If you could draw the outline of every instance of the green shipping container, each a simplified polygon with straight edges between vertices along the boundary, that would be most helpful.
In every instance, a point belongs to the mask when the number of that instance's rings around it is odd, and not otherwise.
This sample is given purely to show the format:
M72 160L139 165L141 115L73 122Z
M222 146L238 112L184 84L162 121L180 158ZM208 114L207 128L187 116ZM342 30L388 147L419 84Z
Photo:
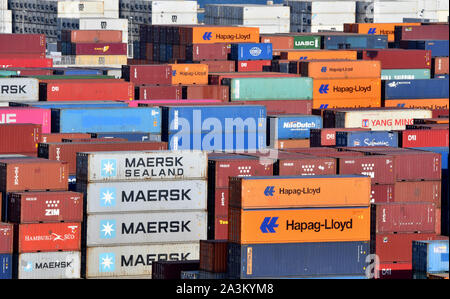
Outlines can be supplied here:
M312 100L313 90L313 83L312 78L304 77L300 78L294 77L284 77L282 78L242 78L224 79L224 84L230 86L230 101L237 101L268 100Z
M17 76L17 72L16 71L0 70L0 77L4 77Z
M294 48L292 49L303 49L308 50L321 49L321 37L319 36L294 36Z
M430 69L384 69L386 70L381 70L381 80L404 80L425 79L429 79L431 78L431 74Z

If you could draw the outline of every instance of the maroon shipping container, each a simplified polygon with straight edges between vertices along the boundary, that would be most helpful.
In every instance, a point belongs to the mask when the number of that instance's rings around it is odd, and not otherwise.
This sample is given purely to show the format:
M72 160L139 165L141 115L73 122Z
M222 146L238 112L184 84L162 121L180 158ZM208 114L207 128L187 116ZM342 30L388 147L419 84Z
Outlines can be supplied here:
M381 69L431 69L431 50L422 50L410 49L406 50L400 49L376 49L374 50L362 50L358 52L358 59L367 60L376 60L381 62Z
M62 142L63 139L70 139L74 138L85 139L91 138L91 134L85 133L47 133L41 135L41 139L39 143L47 143L58 142Z
M425 147L449 147L449 132L448 128L446 129L425 129L409 130L399 131L399 146L404 148Z
M31 59L29 60L36 59L45 59L46 57L44 53L20 53L16 54L12 53L0 53L1 60L2 59L25 59L23 60Z
M262 72L263 70L263 66L271 66L272 62L271 60L253 60L249 61L236 61L236 71L239 72Z
M222 44L218 43L216 44L198 44L188 45L186 48L186 53L185 57L187 61L192 61L215 60L227 60L228 52L228 44Z
M209 221L209 226L208 239L219 240L228 240L228 217L226 216L215 216L213 220L211 221L213 222Z
M387 233L379 233L371 236L371 254L377 254L381 263L389 262L412 262L412 242L420 240L448 240L448 237L438 235L434 233L401 233L397 234Z
M370 176L372 184L394 184L396 180L395 172L394 157L382 155L357 156L353 156L353 154L348 152L344 152L342 157L340 157L338 161L339 169L339 174L358 174Z
M35 192L13 193L9 193L8 198L8 221L14 223L65 222L83 222L83 194L69 191L65 192L55 192Z
M68 143L77 142L84 142L82 143L89 142L100 142L104 141L115 142L126 142L129 140L125 138L109 137L103 137L101 138L97 138L79 139L62 139L61 143L62 141L63 143L70 142Z
M358 128L324 128L322 129L311 129L310 132L310 145L311 147L334 146L336 145L336 132L341 132L364 131L370 131L370 129Z
M284 77L298 77L298 75L296 74L279 73L275 72L254 72L236 73L238 72L232 73L214 73L210 72L208 75L209 84L212 85L221 85L222 83L222 79L229 78L260 78L269 77L273 78Z
M436 233L436 216L435 203L424 203L420 202L418 203L380 203L371 205L371 227L372 233L392 233L423 232Z
M394 184L372 184L371 199L373 203L381 203L404 202L430 202L435 203L438 208L441 206L441 181L417 181L413 182L397 182Z
M182 98L190 100L197 100L208 99L219 100L223 102L229 102L229 86L221 85L191 85L189 86L182 86Z
M209 73L234 72L235 72L235 63L234 61L222 60L205 60L200 63L208 65L208 69Z
M75 49L75 55L127 55L127 43L78 43L73 45Z
M200 264L199 260L192 260L170 261L159 261L152 261L152 269L151 278L154 279L173 280L181 278L181 271L195 271L199 270L199 264Z
M0 124L0 154L9 154L21 152L37 152L37 146L41 139L42 125L34 124Z
M8 68L8 70L15 71L17 71L18 75L21 76L39 76L43 75L44 76L48 76L53 75L53 70L49 69L31 68Z
M200 270L216 273L222 273L227 272L227 261L228 253L227 246L228 242L224 240L200 240Z
M449 74L449 57L436 57L434 58L433 59L433 73L436 75L445 74Z
M0 191L6 192L23 191L35 191L58 190L68 191L68 175L69 171L67 162L54 161L38 158L18 158L16 159L8 159L0 160Z
M449 40L449 24L436 24L438 25L414 26L396 26L395 33L395 41L418 40Z
M237 101L245 105L262 105L266 107L267 114L311 114L313 102L312 100L264 100L262 101Z
M443 116L447 116L448 118L449 114L449 109L433 109L432 112L432 117L435 118L441 117Z
M412 264L411 262L396 263L394 262L392 263L380 263L379 268L379 270L377 274L377 278L380 279L413 279Z
M36 53L45 55L46 51L46 36L43 34L0 34L0 54L7 53L17 54L22 53Z
M229 197L229 188L227 187L225 188L215 188L214 193L214 205L212 206L208 204L209 208L209 212L213 217L219 216L228 217Z
M136 86L135 96L136 94L136 100L182 100L182 86L160 85L153 85L155 86L147 85L143 85L141 86Z
M13 253L13 243L14 237L13 232L14 234L14 229L13 224L0 222L0 254L5 254ZM1 192L0 194L0 202L1 200ZM0 210L1 208L1 203L0 205Z
M84 142L61 143L40 143L38 149L38 157L53 160L67 162L69 170L69 175L76 175L76 156L78 152L89 152L112 151L123 151L156 150L167 150L167 142L122 142L100 141L95 142L90 142L82 143Z
M299 175L303 176L308 175L335 175L337 167L337 162L335 158L327 157L313 157L309 155L304 154L283 152L279 152L278 155L277 161L274 166L274 175L285 176L293 175L295 176Z
M126 81L134 83L136 85L172 85L172 67L169 65L123 65L122 68L122 76Z

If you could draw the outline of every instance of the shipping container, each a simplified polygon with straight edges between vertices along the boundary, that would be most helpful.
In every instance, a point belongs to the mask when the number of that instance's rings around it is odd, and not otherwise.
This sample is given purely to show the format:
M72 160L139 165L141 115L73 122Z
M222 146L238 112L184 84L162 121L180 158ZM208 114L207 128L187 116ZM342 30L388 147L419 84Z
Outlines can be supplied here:
M448 88L449 84L449 79L416 79L414 80L391 80L383 81L383 85L382 96L385 99L433 99L442 98L449 99L449 92Z
M358 132L346 131L348 132L336 131L336 146L343 147L358 147L377 146L381 146L398 147L400 142L399 139L400 139L399 135L402 132L382 131L362 131Z
M395 42L395 26L419 26L422 24L420 23L382 23L362 23L348 24L344 24L344 32L350 32L363 34L386 35L388 36L388 42Z
M178 100L182 99L182 86L162 85L156 85L152 86L148 85L135 86L135 96L136 100ZM130 102L130 107L134 107L132 105L139 105L134 101Z
M399 146L406 148L429 147L449 147L449 129L442 129L424 130L418 129L416 130L407 130L398 132L399 136Z
M123 181L140 180L183 179L206 178L207 172L207 156L206 152L192 150L194 151L138 151L116 152L86 153L77 153L77 181L84 182L105 182L119 180Z
M314 79L339 78L379 78L381 70L380 62L376 61L352 60L314 60L310 61L303 61L299 62L301 77L309 77Z
M0 222L0 254L8 254L13 253L14 228L12 223ZM1 199L1 193L0 195L0 201ZM0 208L1 210L1 206L0 204ZM0 214L1 216L1 212L0 210Z
M131 108L127 107L125 108L98 108L52 109L52 133L59 133L116 132L138 132L161 133L161 116L160 109L155 107L149 107Z
M268 43L272 44L273 50L273 55L275 56L279 56L279 51L277 50L289 49L293 49L294 47L294 37L292 36L272 34L261 34L260 37L260 42L263 43Z
M404 80L425 79L431 79L431 70L429 69L385 69L381 70L381 80Z
M206 271L214 273L227 273L227 268L228 250L227 248L228 242L224 240L200 240L200 258L199 256L200 264L200 269Z
M395 174L396 166L394 157L390 156L381 155L359 156L353 157L353 153L345 152L342 157L339 157L338 164L339 174L359 174L369 176L372 184L394 184L396 180L396 172ZM329 155L333 157L333 154Z
M81 66L112 66L119 67L123 65L127 64L127 55L78 55L74 56L68 56L70 57L74 57L75 61L74 65Z
M310 147L310 140L308 139L278 139L273 147L273 148L278 149L298 148L305 148Z
M8 58L3 55L2 56L6 58L0 58L0 67L3 68L49 68L53 67L53 59L47 58L17 58L17 54L14 54L14 58Z
M373 184L371 194L371 202L374 203L409 202L430 202L435 203L437 208L441 207L441 181L403 181L401 182L396 182L393 184Z
M449 108L449 99L440 98L442 99L394 99L396 100L387 99L382 101L384 107L410 108L417 109L445 110L447 112Z
M46 36L43 34L0 34L0 53L4 54L5 53L19 54L20 53L30 53L45 54L46 50Z
M431 57L448 57L449 53L449 41L447 40L403 40L399 42L399 47L405 49L414 49L431 50Z
M209 85L221 85L223 80L223 79L242 78L273 78L298 77L298 75L297 74L293 74L274 72L229 72L227 73L211 73L208 75L208 79Z
M235 68L237 72L260 72L264 71L264 67L270 67L273 61L269 60L242 60L240 61L236 61L236 68Z
M175 85L177 84L186 85L193 84L208 85L208 66L205 64L169 64L172 69L172 79L171 84Z
M432 66L433 74L435 75L439 75L448 74L449 72L449 58L447 57L435 57L432 62Z
M238 178L234 177L230 179L230 188L229 203L230 207L245 209L282 208L332 207L355 206L368 206L370 203L370 178L360 175L343 175L335 176L316 176L292 177L286 176L246 178ZM342 190L342 192L337 193L337 190Z
M259 43L259 33L260 29L258 27L214 26L180 26L181 35L180 38L180 44L204 44L227 43L238 43L242 42L249 43Z
M228 248L228 273L230 278L241 279L258 278L262 279L269 278L285 278L289 277L296 278L300 276L314 276L319 277L325 275L363 275L367 266L366 259L369 254L369 242L365 241L352 241L348 242L325 242L317 243L313 242L303 243L279 244L239 244L229 243Z
M126 140L135 142L138 141L145 141L160 142L161 138L160 134L156 134L143 132L100 132L98 133L90 133L91 138L97 139L116 138L121 138Z
M449 32L449 28L448 24L444 25L445 24L437 24L433 25L432 24L424 26L396 26L394 34L395 34L395 41L410 40L430 39L439 40L448 40Z
M228 238L230 242L244 244L250 244L297 243L324 242L370 241L370 207L362 207L338 208L320 208L245 210L230 208L229 213L229 217Z
M12 254L10 253L6 253L8 254L0 254L0 279L12 279L13 263Z
M432 63L431 51L427 50L420 50L412 49L414 50L394 49L376 49L374 50L362 50L358 51L358 59L367 60L373 60L381 62L381 69L385 70L388 69L431 69L431 61Z
M91 135L87 133L49 133L47 134L41 134L41 138L39 142L40 143L51 143L56 142L54 143L62 142L63 139L67 139L76 138L80 139L87 138L91 138Z
M292 152L287 152L279 151L276 157L276 161L274 165L274 176L305 176L328 175L335 175L337 170L336 159L327 157L323 157L315 156Z
M240 61L245 60L243 61L254 60L272 60L273 54L272 44L268 43L242 43L236 44L232 43L231 46L231 51L230 56L231 60Z
M172 67L169 65L122 65L122 71L123 77L126 81L134 83L136 86L141 85L168 85L172 84Z
M39 101L39 80L32 78L0 78L0 102L12 101L10 102Z
M281 52L280 58L284 60L284 59L292 61L303 60L316 60L320 59L333 60L357 60L357 51L351 50L285 50Z
M387 35L358 34L343 34L323 33L322 38L322 48L329 50L352 49L383 49L388 48L388 39Z
M370 131L369 129L357 128L346 129L344 128L324 128L320 129L311 129L310 132L310 143L311 147L334 146L336 145L336 133L339 132L353 132L366 131Z
M228 45L224 43L217 43L215 44L194 44L186 46L186 61L192 62L195 61L200 61L203 63L204 60L227 60L228 56Z
M269 144L275 144L276 140L281 139L310 139L310 129L318 129L322 128L322 121L321 117L313 115L301 115L285 114L283 115L269 115L267 121L269 127L267 133L267 139Z
M266 107L267 114L287 114L291 113L298 114L311 114L312 110L312 100L284 100L281 102L277 100L259 100L257 101L236 101L233 103L240 103L244 105L261 105ZM282 103L282 105L279 104Z
M165 212L143 213L134 213L132 219L128 213L110 214L104 214L88 215L86 225L86 247L113 245L140 244L151 243L182 242L192 242L201 240L207 238L207 211L178 211L170 213Z
M8 124L0 124L0 153L3 154L25 152L35 153L37 149L37 146L41 139L42 125L34 124L17 124L12 123Z
M58 108L92 108L115 107L128 107L127 103L122 102L110 101L65 101L45 102L39 101L41 102L26 102L24 103L10 102L10 107L34 107L47 109Z
M365 79L358 78L360 79L313 79L313 99L316 100L339 98L352 99L379 98L381 91L382 84L380 79L363 78Z
M80 251L81 247L81 223L63 222L65 223L47 223L25 224L20 224L16 226L15 235L17 231L14 251L18 253L35 252L75 251Z
M15 223L28 223L51 222L82 222L83 218L83 194L74 192L54 192L35 192L9 193L8 198L8 221Z
M138 278L144 275L148 278L152 278L152 266L153 262L168 261L187 261L199 259L199 241L195 242L183 242L139 245L135 245L91 247L87 248L86 253L86 278L130 278L134 277Z
M17 269L15 269L15 278L20 279L77 279L81 278L81 251L64 251L60 252L54 251L56 252L46 252L24 253L19 254L17 258Z
M222 72L226 73L231 72L235 72L235 61L229 60L202 60L202 64L208 65L208 69L209 73L222 73Z
M378 267L378 272L376 266L374 267L375 273L372 273L375 279L413 279L412 266L412 262L403 262L399 263L393 262L381 262Z
M382 101L379 93L377 93L371 97L365 97L353 99L343 99L338 96L332 98L328 98L314 99L313 102L313 109L323 109L346 108L377 108L382 107Z
M169 280L180 279L181 275L181 272L186 271L199 270L199 260L193 260L191 261L162 261L154 262L152 269L152 279L160 279Z
M127 55L127 44L123 43L117 43L106 42L102 43L81 43L73 44L71 51L65 55Z
M229 102L229 86L211 85L189 85L182 87L182 98L189 100L202 100L211 99L218 100L222 102Z
M192 179L183 181L175 180L168 180L155 182L151 181L147 182L139 181L122 182L100 183L91 183L87 184L83 182L77 183L77 190L85 195L86 203L86 207L85 214L90 215L100 213L150 212L160 211L187 210L207 210L207 184L206 180L200 180Z
M449 268L449 258L448 260L449 252L449 240L445 240L413 241L412 246L412 267L414 272L436 273L443 272L448 272Z
M421 147L411 148L413 149L427 151L437 153L441 155L442 169L443 170L448 170L449 160L449 148L448 146L446 147Z
M62 41L67 41L73 43L122 43L122 31L118 30L63 30L61 33L61 37Z

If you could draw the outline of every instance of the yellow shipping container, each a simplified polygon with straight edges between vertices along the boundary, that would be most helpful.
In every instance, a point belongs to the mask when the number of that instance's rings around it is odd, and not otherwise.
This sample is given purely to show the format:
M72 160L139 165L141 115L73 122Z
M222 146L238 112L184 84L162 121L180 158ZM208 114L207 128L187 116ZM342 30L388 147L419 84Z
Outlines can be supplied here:
M79 56L75 56L75 64L78 65L102 65L100 66L109 65L126 65L127 63L127 56L125 55L77 55Z

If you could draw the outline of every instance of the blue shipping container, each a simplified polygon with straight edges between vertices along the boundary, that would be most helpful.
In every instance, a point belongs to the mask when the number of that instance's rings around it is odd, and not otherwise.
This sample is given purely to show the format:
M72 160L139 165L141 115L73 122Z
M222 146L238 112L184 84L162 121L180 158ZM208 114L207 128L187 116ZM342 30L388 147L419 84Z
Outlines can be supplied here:
M79 133L96 132L138 132L161 133L161 116L160 109L156 107L145 107L133 108L76 108L52 109L51 118L52 133L71 133L75 132Z
M128 140L129 141L151 141L160 142L161 140L161 136L160 134L156 134L143 132L103 132L101 133L90 133L92 138L123 138Z
M449 55L449 41L447 40L418 40L414 41L401 41L400 43L400 47L404 49L413 49L430 50L431 52L431 56L434 57L448 57Z
M273 56L272 43L242 43L238 44L231 44L231 59L239 61L242 60L272 60Z
M310 138L310 129L322 129L322 117L314 115L274 115L268 117L268 140L287 139L306 139Z
M323 49L331 50L346 49L383 49L388 48L388 39L387 35L368 35L357 34L353 35L324 35L322 38L322 44Z
M449 79L416 79L414 80L392 80L382 81L382 96L386 99L433 99L442 98L449 99Z
M54 70L54 75L69 75L74 76L80 75L78 76L93 75L103 75L103 73L101 70L91 69L74 69L69 68L65 69L60 69Z
M12 254L0 254L0 279L12 279Z
M378 131L356 131L354 132L336 132L336 146L349 147L366 147L377 146L398 147L398 132Z
M430 241L413 241L412 248L412 266L413 272L436 273L449 271L449 240L432 240Z

